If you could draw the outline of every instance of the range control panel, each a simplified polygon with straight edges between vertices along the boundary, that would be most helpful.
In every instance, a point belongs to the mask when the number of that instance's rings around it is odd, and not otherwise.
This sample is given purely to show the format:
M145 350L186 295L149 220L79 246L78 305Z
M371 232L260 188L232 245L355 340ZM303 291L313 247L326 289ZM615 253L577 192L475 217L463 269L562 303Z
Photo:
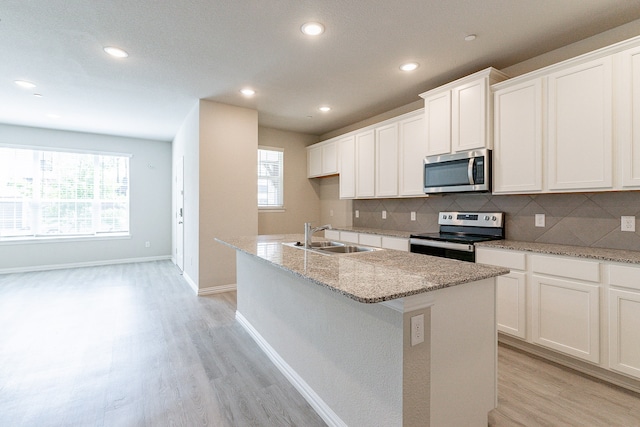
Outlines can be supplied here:
M504 213L500 212L440 212L438 224L441 225L467 226L480 227L502 227L503 223Z

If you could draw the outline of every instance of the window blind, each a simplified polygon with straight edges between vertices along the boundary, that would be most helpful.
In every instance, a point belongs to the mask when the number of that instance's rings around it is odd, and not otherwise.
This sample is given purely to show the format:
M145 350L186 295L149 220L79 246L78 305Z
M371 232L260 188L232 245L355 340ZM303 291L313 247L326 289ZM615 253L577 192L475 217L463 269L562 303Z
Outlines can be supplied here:
M258 207L283 207L283 152L281 148L258 148Z

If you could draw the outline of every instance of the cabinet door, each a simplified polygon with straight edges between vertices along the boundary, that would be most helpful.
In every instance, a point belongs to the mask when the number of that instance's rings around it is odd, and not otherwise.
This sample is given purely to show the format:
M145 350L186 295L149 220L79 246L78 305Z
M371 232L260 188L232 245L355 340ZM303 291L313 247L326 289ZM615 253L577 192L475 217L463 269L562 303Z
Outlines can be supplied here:
M375 129L375 144L376 148L375 161L376 165L375 182L375 195L379 197L390 197L398 195L398 123L392 123L392 124Z
M322 174L327 175L336 174L338 171L336 142L330 142L322 145Z
M308 178L319 176L322 174L322 146L314 146L307 149Z
M441 93L425 98L425 111L424 109L426 123L427 149L427 155L445 154L451 152L451 92L448 90Z
M550 190L603 189L612 188L612 57L607 57L548 75L548 186Z
M592 362L598 363L600 358L599 351L600 332L599 327L599 286L576 281L564 280L542 276L532 275L532 339L535 343L578 358Z
M512 272L507 275L496 277L496 313L497 327L498 331L526 340L526 274L521 272Z
M640 187L640 47L621 52L621 62L620 85L617 94L620 101L618 105L619 128L618 136L621 149L620 165L622 170L622 186L626 188L635 187Z
M640 379L640 292L633 292L614 289L609 289L609 342L610 368L635 377Z
M506 193L526 193L542 191L543 187L542 178L542 79L535 80L496 91L494 98L494 124L493 179L493 193L499 194Z
M364 132L356 134L356 197L363 198L375 196L375 134L373 130L369 130Z
M486 77L472 82L453 88L452 93L452 103L451 124L452 128L451 141L453 151L461 151L480 148L490 148L486 139L487 131L487 87L488 85Z
M337 142L338 146L340 161L339 163L340 171L339 185L340 189L340 198L355 198L356 194L356 152L355 139L352 135L341 139Z
M427 152L425 117L423 113L414 117L401 121L399 125L400 145L400 184L399 192L401 196L420 196L424 195L423 180L423 160Z

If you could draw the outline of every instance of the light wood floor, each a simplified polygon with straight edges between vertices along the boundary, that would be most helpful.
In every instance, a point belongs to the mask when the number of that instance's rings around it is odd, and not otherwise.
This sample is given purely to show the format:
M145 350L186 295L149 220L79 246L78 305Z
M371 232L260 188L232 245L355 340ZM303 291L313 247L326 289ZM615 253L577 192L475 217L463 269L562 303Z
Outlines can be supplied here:
M324 426L323 422L266 357L235 320L235 293L196 298L171 262L166 261L55 271L0 275L0 426L284 426ZM490 414L489 426L640 426L640 396L585 377L506 347L499 347L499 407Z

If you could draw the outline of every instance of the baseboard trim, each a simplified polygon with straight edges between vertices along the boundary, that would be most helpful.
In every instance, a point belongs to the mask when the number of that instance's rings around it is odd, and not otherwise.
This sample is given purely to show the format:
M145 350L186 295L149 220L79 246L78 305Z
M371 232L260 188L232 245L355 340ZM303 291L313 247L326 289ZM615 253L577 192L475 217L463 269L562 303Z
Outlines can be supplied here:
M216 286L199 289L197 291L197 295L200 296L211 295L229 292L236 290L236 284L229 284L231 285Z
M528 343L512 337L503 334L499 334L499 342L504 345L509 346L538 357L566 367L597 379L635 392L640 394L640 381L632 379L601 367L592 365L573 358L569 356L565 356L554 351L545 349L534 344Z
M338 416L323 400L293 369L266 341L242 314L236 311L236 319L239 323L249 334L277 368L301 394L303 397L325 422L329 426L334 427L347 427L347 424L342 421Z
M183 274L183 277L187 283L189 285L196 295L198 295L198 286L195 282L186 272L187 271L183 271L182 276Z
M22 273L27 272L43 271L65 269L89 267L122 264L148 262L167 260L172 260L170 255L165 256L143 257L139 258L117 259L111 260L93 261L73 263L58 264L34 266L10 268L0 269L0 274Z

